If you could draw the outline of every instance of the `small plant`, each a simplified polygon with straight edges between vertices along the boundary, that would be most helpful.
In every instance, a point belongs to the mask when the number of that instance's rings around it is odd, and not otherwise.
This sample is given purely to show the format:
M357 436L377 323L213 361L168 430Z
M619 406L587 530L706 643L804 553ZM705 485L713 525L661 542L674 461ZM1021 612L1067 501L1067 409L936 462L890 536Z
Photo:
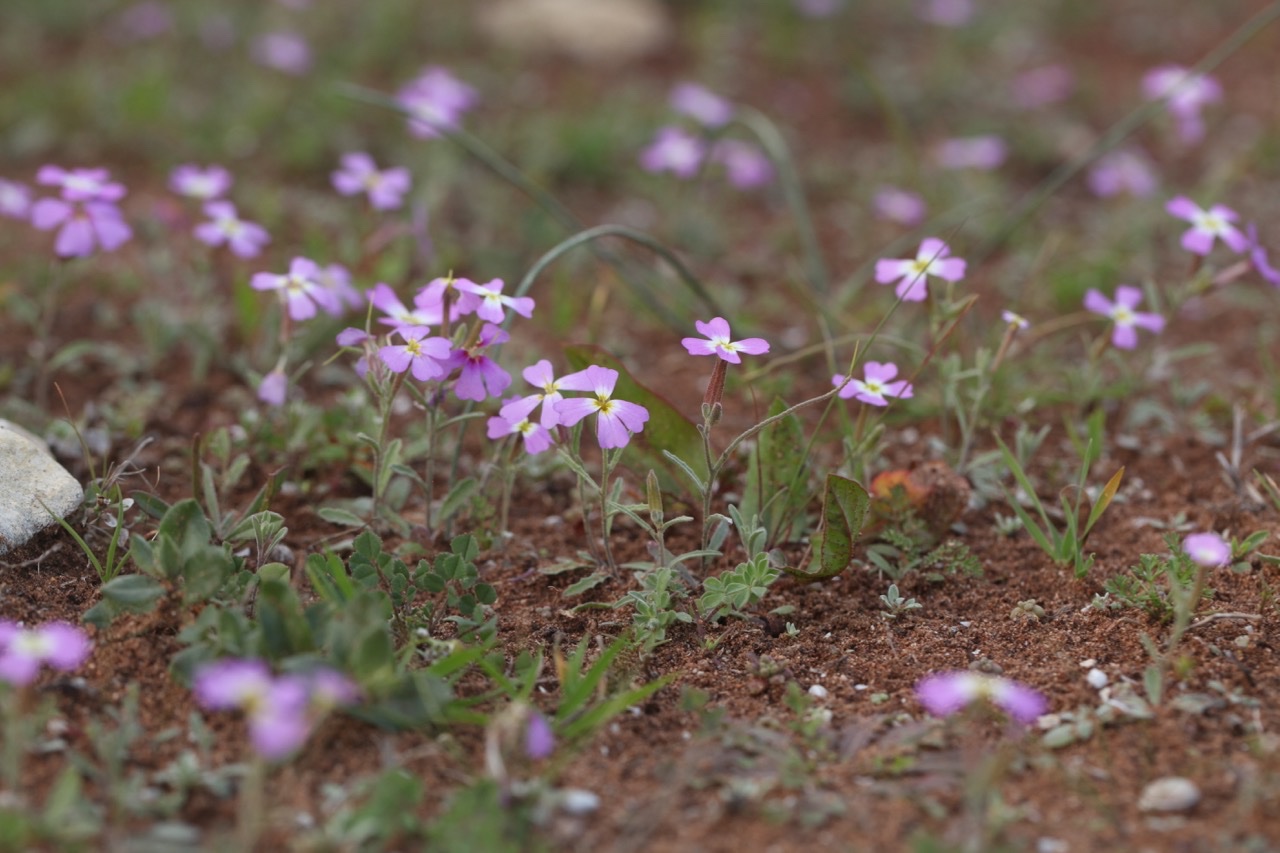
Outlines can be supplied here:
M895 619L911 611L924 608L914 597L905 599L901 596L897 584L890 584L887 592L879 597L882 604L882 616L887 619Z
M745 609L758 603L768 591L769 586L781 576L782 572L771 564L768 554L758 553L754 557L717 577L709 577L703 580L704 593L698 600L699 610L704 619L714 622L730 615L742 617Z
M1084 545L1093 528L1114 499L1124 475L1124 467L1120 468L1103 487L1096 501L1091 503L1086 492L1086 484L1097 446L1091 437L1084 450L1079 475L1076 483L1063 489L1059 496L1064 522L1061 529L1051 519L1049 513L1037 495L1023 466L1013 452L997 436L996 440L1006 463L1019 486L1036 510L1038 521L1027 512L1013 495L1006 492L1008 503L1031 537L1057 565L1071 565L1077 578L1086 576L1093 563L1093 556L1084 554Z
M1168 555L1142 554L1137 565L1130 567L1127 572L1109 579L1103 584L1107 597L1121 607L1139 609L1158 622L1167 623L1173 620L1176 602L1190 591L1196 580L1198 567L1179 546L1176 535L1169 535L1164 539L1171 549ZM1213 589L1201 588L1200 599L1213 598Z

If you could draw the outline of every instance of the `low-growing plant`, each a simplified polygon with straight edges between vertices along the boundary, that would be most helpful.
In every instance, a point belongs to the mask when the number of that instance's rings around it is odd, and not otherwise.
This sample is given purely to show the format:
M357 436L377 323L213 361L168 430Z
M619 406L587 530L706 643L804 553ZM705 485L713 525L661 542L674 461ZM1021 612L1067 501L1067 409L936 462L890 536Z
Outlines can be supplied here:
M904 598L901 594L896 583L889 585L887 592L879 596L882 606L882 615L888 619L895 619L911 611L924 608L915 598Z

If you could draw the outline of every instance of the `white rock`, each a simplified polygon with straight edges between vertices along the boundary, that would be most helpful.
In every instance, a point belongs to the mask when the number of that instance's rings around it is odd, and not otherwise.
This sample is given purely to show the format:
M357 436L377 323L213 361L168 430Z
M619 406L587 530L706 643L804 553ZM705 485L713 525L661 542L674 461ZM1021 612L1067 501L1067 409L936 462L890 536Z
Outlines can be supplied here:
M829 691L823 686L819 684L813 684L808 690L808 694L818 699L826 699L829 695Z
M1139 810L1146 812L1177 812L1189 810L1199 802L1201 795L1197 786L1191 780L1181 777L1164 777L1148 784L1142 792L1138 802Z
M1105 672L1095 667L1090 669L1086 676L1086 680L1090 686L1099 690L1108 684L1109 679Z
M50 454L42 441L25 430L0 418L0 554L24 544L38 532L54 522L51 511L62 518L80 506L84 494L81 485Z

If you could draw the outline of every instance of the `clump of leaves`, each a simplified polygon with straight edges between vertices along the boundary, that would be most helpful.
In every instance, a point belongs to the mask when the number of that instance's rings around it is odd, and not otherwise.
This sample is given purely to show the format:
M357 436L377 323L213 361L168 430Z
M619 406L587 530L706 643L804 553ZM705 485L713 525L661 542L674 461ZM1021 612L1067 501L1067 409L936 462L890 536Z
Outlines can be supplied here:
M1140 555L1138 564L1130 567L1127 572L1104 582L1104 589L1113 607L1140 609L1161 623L1171 622L1175 612L1175 596L1170 596L1171 586L1186 596L1194 586L1198 567L1182 549L1176 536L1169 535L1165 540L1169 547L1169 553L1164 555L1145 554ZM1213 598L1213 590L1206 587L1202 590L1201 599Z
M726 571L717 577L709 577L703 580L704 592L698 602L699 611L704 618L715 621L730 615L742 617L744 610L762 600L769 588L781 575L781 570L773 566L767 553L759 553L747 561L739 564L735 569Z
M886 593L879 596L882 606L882 615L888 619L895 619L899 616L914 610L922 609L922 605L914 598L903 598L896 583L890 585Z
M922 571L927 580L937 582L943 580L945 575L963 574L967 576L982 576L981 563L964 542L957 540L949 540L935 547L930 547L933 540L928 530L913 521L914 516L908 515L902 528L887 528L880 535L884 541L867 546L867 561L881 576L897 582L913 571Z

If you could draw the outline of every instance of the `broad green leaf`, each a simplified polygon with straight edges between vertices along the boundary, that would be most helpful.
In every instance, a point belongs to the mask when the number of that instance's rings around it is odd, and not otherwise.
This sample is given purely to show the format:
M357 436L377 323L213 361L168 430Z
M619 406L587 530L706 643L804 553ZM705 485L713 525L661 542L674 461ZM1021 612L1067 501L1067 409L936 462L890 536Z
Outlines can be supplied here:
M565 588L562 592L562 597L572 597L583 593L595 587L609 579L609 575L605 573L593 573Z
M316 511L320 518L329 523L347 527L364 527L366 522L348 510L337 507L321 507Z
M145 575L124 575L114 579L101 588L102 599L127 609L143 609L164 594L164 588L157 580Z
M619 375L614 394L616 398L643 405L649 411L649 419L639 437L640 450L647 447L642 465L670 472L672 465L660 452L665 450L685 461L704 481L707 475L702 438L694 422L684 415L663 397L634 379L621 361L600 347L585 345L565 346L566 361L575 372L594 365L616 370Z
M805 441L802 424L796 415L792 414L761 431L750 458L746 483L739 508L743 518L748 519L758 515L772 543L787 537L784 528L790 528L801 514L808 500L806 489ZM787 404L778 397L769 407L767 417L774 417L786 410Z
M822 529L813 535L811 541L812 558L805 570L786 568L787 573L804 580L818 580L832 577L845 570L851 561L853 543L860 533L870 501L868 492L856 481L830 473L825 480Z

